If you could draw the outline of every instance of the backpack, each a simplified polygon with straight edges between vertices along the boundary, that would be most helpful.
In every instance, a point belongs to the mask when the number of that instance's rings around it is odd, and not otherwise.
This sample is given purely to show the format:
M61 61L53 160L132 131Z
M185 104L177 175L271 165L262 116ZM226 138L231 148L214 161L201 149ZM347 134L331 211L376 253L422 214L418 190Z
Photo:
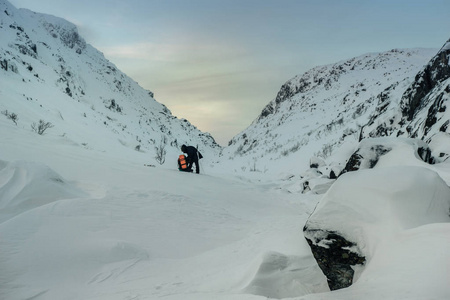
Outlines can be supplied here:
M179 162L179 169L185 171L183 170L187 170L187 165L186 156L184 155L179 155L178 164Z

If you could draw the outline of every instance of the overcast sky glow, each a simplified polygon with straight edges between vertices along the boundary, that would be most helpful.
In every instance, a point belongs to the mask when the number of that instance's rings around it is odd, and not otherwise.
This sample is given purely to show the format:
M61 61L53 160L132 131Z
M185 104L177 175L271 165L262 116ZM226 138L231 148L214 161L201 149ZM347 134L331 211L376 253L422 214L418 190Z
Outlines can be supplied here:
M275 97L282 84L294 76L302 73L315 66L327 64L371 52L386 51L395 48L440 48L450 37L450 1L444 0L219 0L9 0L16 8L24 8L65 18L78 26L80 33L88 43L103 52L110 61L145 88L154 92L156 100L166 105L176 117L187 119L201 130L210 132L219 144L225 145L234 136L246 128L259 114L264 106Z

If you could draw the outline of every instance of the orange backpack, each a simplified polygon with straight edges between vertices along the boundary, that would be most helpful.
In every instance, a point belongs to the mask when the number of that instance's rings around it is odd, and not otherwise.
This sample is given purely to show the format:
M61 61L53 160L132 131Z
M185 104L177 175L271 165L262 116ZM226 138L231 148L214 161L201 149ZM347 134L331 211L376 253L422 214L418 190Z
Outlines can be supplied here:
M187 169L187 164L185 155L179 155L179 160L182 171L183 170Z

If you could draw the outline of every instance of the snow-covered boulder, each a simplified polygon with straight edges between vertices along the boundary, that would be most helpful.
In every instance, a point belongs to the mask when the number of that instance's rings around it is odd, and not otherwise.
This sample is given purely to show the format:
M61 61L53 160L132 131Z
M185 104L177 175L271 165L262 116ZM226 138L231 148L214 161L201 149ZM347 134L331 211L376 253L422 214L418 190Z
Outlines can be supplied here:
M325 166L326 164L324 160L324 159L317 157L311 157L310 162L310 168L317 168Z
M429 139L429 145L432 152L432 155L437 163L445 161L447 161L450 156L450 134L448 133L443 132L439 132Z
M310 246L314 256L328 280L330 290L340 289L351 285L355 277L355 270L362 270L361 266L368 264L376 254L376 250L380 242L388 240L402 231L431 223L450 222L449 212L450 204L450 189L437 173L426 168L409 166L396 166L350 172L341 176L324 196L304 226L304 235Z
M412 155L417 159L430 163L433 161L429 147L424 141L416 139L404 138L380 137L382 138L371 138L362 140L358 146L357 149L351 156L347 162L345 167L342 173L364 169L369 169L375 167L381 157L387 154L394 149L400 149L404 155Z
M300 179L295 176L288 179L290 182L288 191L293 192L295 191L291 187L297 187L296 192L307 193L320 194L324 194L335 181L336 177L332 178L328 175L333 172L330 167L326 166L322 166L320 169L316 168L312 168L308 169L299 175ZM289 186L286 183L285 188Z

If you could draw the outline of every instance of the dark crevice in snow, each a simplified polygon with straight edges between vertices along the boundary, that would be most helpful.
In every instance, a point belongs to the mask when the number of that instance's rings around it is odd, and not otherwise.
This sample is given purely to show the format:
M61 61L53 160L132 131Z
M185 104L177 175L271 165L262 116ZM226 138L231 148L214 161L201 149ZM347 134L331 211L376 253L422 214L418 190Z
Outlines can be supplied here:
M309 230L306 225L304 229L305 239L306 239L317 262L327 279L330 290L335 290L349 287L353 282L354 271L352 266L359 265L364 265L366 260L364 256L361 256L355 252L350 250L356 247L356 244L347 240L336 232L317 230ZM307 238L313 236L316 238Z

